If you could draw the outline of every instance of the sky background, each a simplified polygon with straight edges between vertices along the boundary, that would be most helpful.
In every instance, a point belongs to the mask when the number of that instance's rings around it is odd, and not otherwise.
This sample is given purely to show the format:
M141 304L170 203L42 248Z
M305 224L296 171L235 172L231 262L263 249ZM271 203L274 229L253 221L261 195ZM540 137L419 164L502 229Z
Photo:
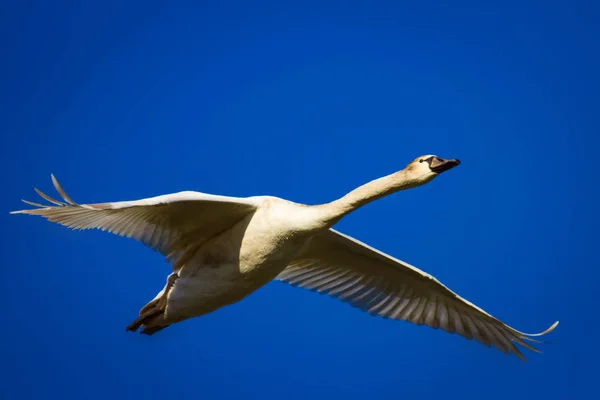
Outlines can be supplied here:
M233 399L395 399L399 398L524 399L584 398L596 385L598 365L598 240L599 54L598 4L592 1L412 2L196 2L68 2L14 1L0 5L0 166L2 170L0 299L3 305L0 334L0 399ZM378 200L344 219L335 228L433 274L452 289L519 330L537 332L560 319L541 355L528 352L529 364L461 337L421 326L371 317L336 300L274 281L235 306L173 326L151 337L124 332L126 327L163 286L170 268L160 256L136 242L97 231L74 232L38 218L8 215L8 211L22 208L19 198L37 201L32 185L52 193L49 174L53 172L78 203L129 200L185 190L236 196L269 194L309 204L331 201L364 182L400 169L417 156L430 153L461 160L463 164L426 186Z

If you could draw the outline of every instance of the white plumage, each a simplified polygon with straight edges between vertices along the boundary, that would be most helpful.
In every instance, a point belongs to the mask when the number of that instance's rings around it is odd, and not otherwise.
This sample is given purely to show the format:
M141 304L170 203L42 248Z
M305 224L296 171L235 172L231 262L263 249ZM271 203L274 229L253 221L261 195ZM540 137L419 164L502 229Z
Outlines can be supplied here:
M458 160L446 160L429 155L417 158L403 170L363 185L338 200L322 205L308 206L269 196L237 198L187 191L133 201L91 204L76 204L65 192L52 175L53 184L63 201L56 200L35 189L41 197L54 205L50 206L24 201L38 208L12 212L42 216L51 221L76 229L102 229L122 236L131 237L159 252L172 263L172 271L163 290L141 310L138 318L127 329L143 328L142 333L152 334L174 323L211 312L240 300L274 279L335 297L373 315L442 329L525 358L515 344L537 352L527 341L550 332L558 325L557 321L545 331L537 334L529 334L517 331L456 294L430 275L402 261L385 254L330 228L342 217L365 204L392 193L426 184L441 173L459 164Z

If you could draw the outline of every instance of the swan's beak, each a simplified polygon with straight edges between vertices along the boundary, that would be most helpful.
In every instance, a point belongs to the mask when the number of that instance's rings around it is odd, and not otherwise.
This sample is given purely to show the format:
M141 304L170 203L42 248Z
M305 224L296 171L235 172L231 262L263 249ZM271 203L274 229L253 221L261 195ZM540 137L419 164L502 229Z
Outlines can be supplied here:
M433 172L438 173L438 174L451 169L455 167L461 163L458 159L452 159L448 160L437 157L433 157L428 160L430 168Z

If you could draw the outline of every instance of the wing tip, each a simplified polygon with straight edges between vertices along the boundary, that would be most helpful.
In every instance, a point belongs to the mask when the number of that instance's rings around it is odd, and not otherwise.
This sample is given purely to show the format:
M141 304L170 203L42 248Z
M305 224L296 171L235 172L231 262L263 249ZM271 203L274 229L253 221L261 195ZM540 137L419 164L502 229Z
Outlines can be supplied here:
M36 209L32 210L22 209L24 210L17 210L9 211L9 215L16 214L29 214ZM26 204L34 206L40 208L45 208L46 206L23 199L21 199L22 202Z
M21 199L21 201L27 204L38 208L34 210L45 209L49 207L54 207L75 206L79 206L79 204L75 202L66 194L64 190L59 183L54 174L51 173L50 176L55 189L60 196L64 201L60 201L55 199L47 195L36 187L33 187L34 191L41 197L52 204L50 206L46 205L29 201L27 200ZM17 211L11 211L10 214L32 214L31 210L19 210Z
M531 340L531 338L534 337L538 337L543 336L555 330L559 323L558 319L549 327L545 330L541 332L537 333L527 333L519 331L513 328L509 327L512 331L516 333L522 338Z
M524 342L525 341L533 342L543 344L551 344L554 342L550 342L532 339L532 337L537 337L545 335L553 331L558 325L559 321L557 320L549 327L545 330L539 333L531 334L526 334L518 331L520 337L513 339L515 341L526 348L539 354L543 353L538 349ZM519 357L525 361L528 361L523 357Z
M56 178L54 174L51 173L50 175L54 187L57 192L67 204L72 205L78 205L77 203L71 199L64 190Z
M533 334L529 334L526 336L535 336L533 337L541 336L545 335L555 330L559 323L559 320L557 320L549 327L545 330L539 333Z

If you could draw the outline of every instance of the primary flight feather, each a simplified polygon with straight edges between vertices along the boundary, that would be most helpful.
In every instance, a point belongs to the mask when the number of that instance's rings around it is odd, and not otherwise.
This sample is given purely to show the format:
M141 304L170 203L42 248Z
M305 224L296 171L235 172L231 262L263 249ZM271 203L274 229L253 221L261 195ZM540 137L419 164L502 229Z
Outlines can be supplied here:
M540 342L533 337L545 335L557 326L558 321L541 333L529 334L517 331L456 294L432 276L400 260L396 259L332 229L333 225L346 215L370 202L387 195L426 184L442 173L458 165L459 161L428 155L417 158L400 171L370 182L327 204L308 206L269 196L238 198L187 191L132 201L90 204L78 204L70 198L52 175L53 185L63 201L56 200L36 189L40 196L52 204L48 206L23 200L36 208L11 213L39 215L51 221L76 229L102 229L118 235L134 238L164 255L171 264L172 270L163 289L140 310L138 318L126 328L132 331L142 328L141 332L150 335L174 323L205 314L241 300L270 281L276 280L329 295L374 315L445 330L526 359L516 345L538 352L529 342Z

